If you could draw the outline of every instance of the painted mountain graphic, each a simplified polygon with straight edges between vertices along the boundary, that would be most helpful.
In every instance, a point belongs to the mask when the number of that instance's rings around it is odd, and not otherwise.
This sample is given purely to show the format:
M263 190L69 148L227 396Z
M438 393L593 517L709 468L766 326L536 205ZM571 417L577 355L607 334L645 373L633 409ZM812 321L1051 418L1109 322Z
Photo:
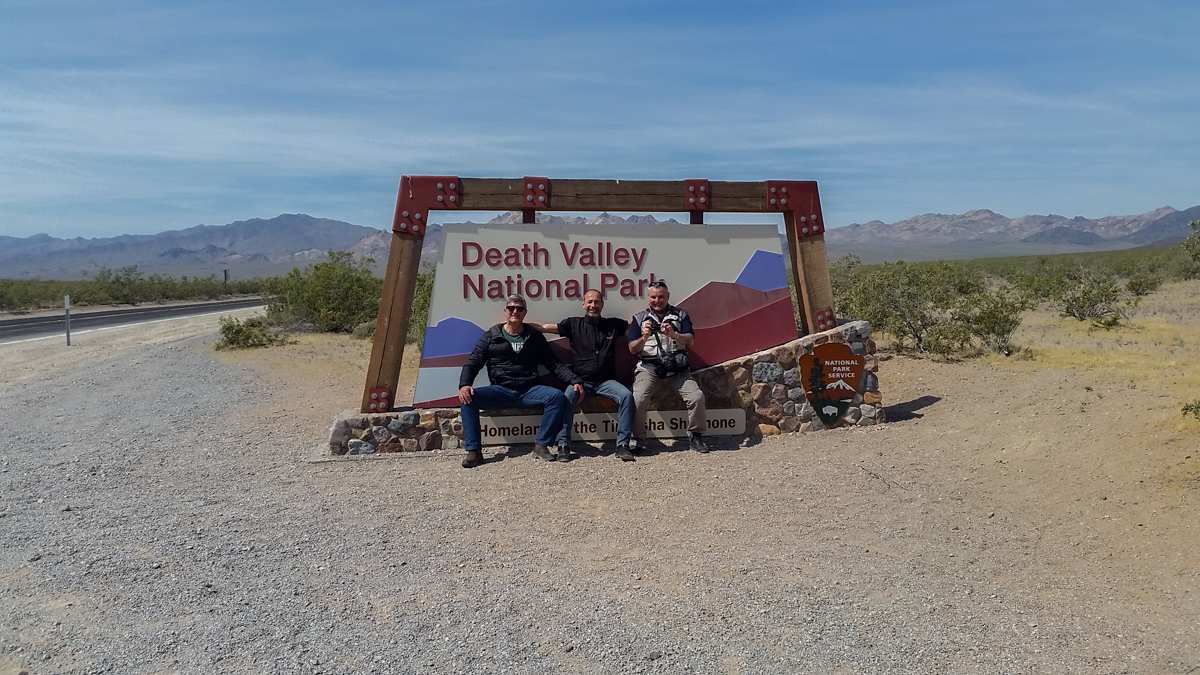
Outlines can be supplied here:
M839 379L835 379L826 385L826 389L841 389L853 392L855 391L854 387L843 380Z
M761 250L755 252L747 262L735 280L736 284L761 291L768 291L781 288L786 289L788 285L786 270L782 254Z
M765 291L730 282L711 282L678 304L691 315L697 342L688 350L693 368L699 368L723 362L743 355L789 342L798 336L791 299L787 286Z
M448 317L426 329L422 354L422 366L436 364L426 364L427 360L436 359L461 355L464 359L474 348L479 338L487 331L472 322L455 317Z

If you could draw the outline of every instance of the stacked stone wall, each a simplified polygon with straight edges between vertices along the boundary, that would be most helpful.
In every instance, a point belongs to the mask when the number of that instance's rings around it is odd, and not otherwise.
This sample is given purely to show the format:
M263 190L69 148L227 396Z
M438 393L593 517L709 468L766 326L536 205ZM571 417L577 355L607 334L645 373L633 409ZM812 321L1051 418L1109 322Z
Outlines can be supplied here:
M827 430L806 399L798 370L798 360L818 345L834 342L846 343L853 354L864 356L864 371L856 394L845 413L834 426L865 426L884 422L885 418L877 373L879 365L869 323L860 321L847 323L837 328L806 336L771 349L694 371L693 375L705 395L709 408L740 408L746 411L747 435L767 435ZM461 448L462 428L457 407L367 414L354 410L344 411L337 416L330 431L328 452L334 455L412 452ZM681 410L686 406L676 392L664 388L651 399L650 408L654 410ZM616 404L604 397L588 397L582 405L583 412L615 412ZM495 416L541 414L538 410L513 409L488 412Z

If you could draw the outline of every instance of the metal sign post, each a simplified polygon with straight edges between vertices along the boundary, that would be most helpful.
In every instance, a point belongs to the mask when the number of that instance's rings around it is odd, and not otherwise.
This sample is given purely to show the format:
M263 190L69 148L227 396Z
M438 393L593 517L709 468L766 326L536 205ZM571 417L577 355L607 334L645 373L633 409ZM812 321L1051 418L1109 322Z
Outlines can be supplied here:
M70 323L70 299L69 294L64 296L65 317L66 341L67 346L71 346Z
M225 268L224 273L224 294L228 296L228 290L229 270Z

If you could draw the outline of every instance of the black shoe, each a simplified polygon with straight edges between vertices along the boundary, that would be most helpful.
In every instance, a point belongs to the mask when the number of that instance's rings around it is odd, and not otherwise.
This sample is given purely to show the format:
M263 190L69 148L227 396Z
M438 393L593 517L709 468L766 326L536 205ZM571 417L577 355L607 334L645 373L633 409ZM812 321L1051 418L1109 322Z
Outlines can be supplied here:
M533 453L538 459L549 462L555 460L555 455L545 446L535 443Z
M709 449L703 441L700 434L692 433L689 445L690 449L699 453L710 453Z
M468 450L465 457L462 462L462 468L473 468L483 463L483 456L481 450Z
M623 461L635 461L635 458L628 445L617 445L615 456Z
M569 446L559 445L557 454L556 461L561 462L569 462L574 458L572 458Z

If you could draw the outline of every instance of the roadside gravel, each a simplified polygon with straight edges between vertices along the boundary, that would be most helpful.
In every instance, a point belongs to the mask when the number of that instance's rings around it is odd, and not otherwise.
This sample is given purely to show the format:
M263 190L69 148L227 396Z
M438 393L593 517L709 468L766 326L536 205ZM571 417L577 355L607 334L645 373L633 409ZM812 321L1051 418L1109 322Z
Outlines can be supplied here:
M1002 438L1009 428L965 429L961 417L978 411L919 397L946 388L998 392L1019 408L1027 391L1004 372L964 383L953 365L920 366L928 380L919 386L897 361L884 365L913 390L892 389L892 401L909 401L894 425L771 439L702 456L669 447L629 465L595 451L570 464L539 464L521 447L470 472L459 468L460 453L309 463L336 409L353 406L342 391L266 377L251 365L214 358L212 321L156 339L141 335L81 359L78 352L47 359L56 365L0 381L0 674L212 672L315 673L785 673L1200 673L1195 541L1182 529L1197 512L1190 492L1164 521L1135 510L1125 516L1151 524L1156 533L1109 531L1062 506L1051 514L1042 502L1092 493L1105 479L1082 471L1061 483L1040 481L1063 455L1038 460ZM1083 452L1104 430L1078 429L1044 439ZM1106 488L1114 500L1136 487L1135 478ZM1163 556L1161 565L1135 560L1139 552Z

